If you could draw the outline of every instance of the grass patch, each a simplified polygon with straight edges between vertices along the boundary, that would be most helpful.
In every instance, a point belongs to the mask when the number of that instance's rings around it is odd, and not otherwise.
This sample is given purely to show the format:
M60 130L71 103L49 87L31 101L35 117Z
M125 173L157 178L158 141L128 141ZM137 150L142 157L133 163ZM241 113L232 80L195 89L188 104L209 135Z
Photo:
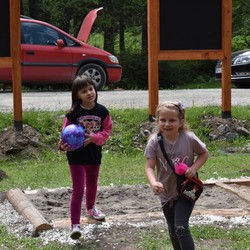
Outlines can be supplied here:
M44 148L37 157L29 158L24 159L18 156L11 156L0 159L1 169L5 171L11 178L1 181L0 191L3 191L18 187L24 189L29 187L33 189L45 187L51 188L67 186L71 186L68 167L65 154L57 151L57 143L60 136L64 112L46 112L31 111L23 113L23 122L36 129L41 135L41 140L43 144L49 146L49 150ZM148 114L146 109L126 109L124 110L110 110L113 121L113 133L103 149L103 157L102 168L100 178L100 185L110 185L111 183L115 185L147 183L144 171L145 160L143 153L147 138L141 138L139 142L142 147L134 147L133 142L134 138L138 136L140 124L144 123L148 118ZM206 144L210 153L210 157L206 164L200 169L200 178L205 179L222 177L229 178L236 178L240 176L250 176L250 155L243 152L237 152L237 154L225 154L221 150L228 147L245 147L249 142L249 138L240 138L231 142L221 141L208 141L209 128L202 122L203 116L220 116L220 107L191 107L187 109L187 119L191 130L195 132ZM234 118L245 120L246 126L250 128L250 111L249 107L234 107L232 111ZM0 113L0 130L12 125L12 115ZM53 177L58 175L58 179ZM244 158L244 164L241 163Z
M238 250L243 250L250 249L248 243L250 240L250 229L248 228L234 229L230 229L230 230L218 227L207 226L201 225L203 226L191 226L192 235L197 249L208 250L216 250L220 249L233 250L237 249ZM168 233L165 231L160 232L150 231L149 233L140 235L143 239L140 243L140 247L145 250L158 250L173 249L171 244L168 237Z

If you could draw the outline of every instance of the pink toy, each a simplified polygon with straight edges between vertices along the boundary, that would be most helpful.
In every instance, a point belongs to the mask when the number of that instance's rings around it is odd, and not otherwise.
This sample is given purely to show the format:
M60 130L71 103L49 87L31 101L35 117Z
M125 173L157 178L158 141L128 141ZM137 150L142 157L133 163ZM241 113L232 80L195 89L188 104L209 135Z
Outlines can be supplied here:
M188 166L184 163L182 162L176 165L175 166L175 170L176 174L181 175L185 174L185 173L188 168Z

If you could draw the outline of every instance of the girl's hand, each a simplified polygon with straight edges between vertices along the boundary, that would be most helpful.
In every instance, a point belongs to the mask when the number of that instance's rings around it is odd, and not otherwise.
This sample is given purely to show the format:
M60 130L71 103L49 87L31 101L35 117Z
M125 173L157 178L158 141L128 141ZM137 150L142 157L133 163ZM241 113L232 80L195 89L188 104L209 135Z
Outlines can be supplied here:
M90 134L85 134L84 147L93 142L93 138L94 134L92 133L88 133Z
M65 151L73 151L73 150L67 143L63 143L63 142L60 138L58 145L60 150Z
M192 167L191 167L187 169L185 173L185 176L188 178L192 178L196 176L196 170Z
M162 194L160 193L164 192L164 188L162 183L160 182L156 182L151 185L151 186L154 194L157 195Z

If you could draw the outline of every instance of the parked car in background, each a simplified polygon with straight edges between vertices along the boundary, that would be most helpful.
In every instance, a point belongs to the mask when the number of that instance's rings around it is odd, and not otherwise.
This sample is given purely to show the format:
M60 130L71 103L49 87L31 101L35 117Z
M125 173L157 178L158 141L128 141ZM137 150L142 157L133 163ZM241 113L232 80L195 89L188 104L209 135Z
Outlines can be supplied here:
M101 8L90 11L82 23L77 39L58 28L48 23L25 17L21 17L21 52L22 74L22 84L72 84L73 79L77 76L83 74L87 74L92 78L96 85L97 89L101 89L105 84L118 82L121 78L122 68L118 61L117 57L103 50L87 44L89 35L98 12ZM11 84L12 81L11 68L0 68L0 83Z
M231 77L232 83L233 83L238 87L250 87L250 49L246 49L248 50L237 51L232 53L232 70ZM222 66L222 65L221 61L218 61L216 66L215 69L215 77L217 80L221 80Z

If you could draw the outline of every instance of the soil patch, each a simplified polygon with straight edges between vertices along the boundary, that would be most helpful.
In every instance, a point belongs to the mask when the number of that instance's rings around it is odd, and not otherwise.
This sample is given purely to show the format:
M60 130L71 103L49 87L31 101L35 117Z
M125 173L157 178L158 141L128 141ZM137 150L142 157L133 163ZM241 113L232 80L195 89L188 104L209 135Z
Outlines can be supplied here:
M158 197L153 194L149 185L134 185L130 186L125 185L120 187L100 187L98 191L97 202L97 206L100 208L109 216L115 215L144 214L151 212L156 212L161 211L161 209ZM33 203L43 215L48 222L51 222L56 219L70 218L69 204L71 193L71 188L62 188L60 189L50 190L42 189L35 192L26 192L26 195ZM236 194L227 191L223 188L213 185L205 185L204 191L199 199L196 203L195 208L197 210L222 209L236 209L238 208L245 209L249 208L249 203L241 198ZM85 208L83 205L83 217L85 212ZM244 186L244 188L250 188L250 187Z
M91 224L85 223L82 224L84 237L79 240L78 245L82 247L87 247L87 249L115 249L130 250L141 249L138 243L143 235L149 232L153 234L166 231L167 236L167 230L161 210L160 204L157 197L153 194L149 185L136 185L130 186L126 185L118 187L100 187L98 191L97 206L103 210L107 216L105 222ZM239 212L238 217L226 216L222 219L213 212L209 215L205 216L202 211L230 209L241 212L242 210L249 211L249 203L245 200L241 199L238 195L228 191L216 185L205 185L204 191L199 199L196 203L194 211L190 221L190 225L201 224L212 224L215 226L222 226L225 228L229 228L233 226L250 226L250 215L242 216ZM53 221L64 221L69 234L70 217L69 204L71 193L71 188L60 188L62 189L48 190L44 189L30 192L26 192L26 195L34 204L43 215L47 221L53 224ZM221 249L225 249L217 244L205 240L196 243L198 249L209 249ZM65 229L65 224L61 227L56 227L60 235L63 233L59 230ZM53 234L46 232L46 240ZM244 186L250 193L250 186ZM85 209L83 206L82 214L83 218ZM244 188L240 184L238 188ZM59 240L60 236L56 238ZM199 211L199 213L194 212Z

